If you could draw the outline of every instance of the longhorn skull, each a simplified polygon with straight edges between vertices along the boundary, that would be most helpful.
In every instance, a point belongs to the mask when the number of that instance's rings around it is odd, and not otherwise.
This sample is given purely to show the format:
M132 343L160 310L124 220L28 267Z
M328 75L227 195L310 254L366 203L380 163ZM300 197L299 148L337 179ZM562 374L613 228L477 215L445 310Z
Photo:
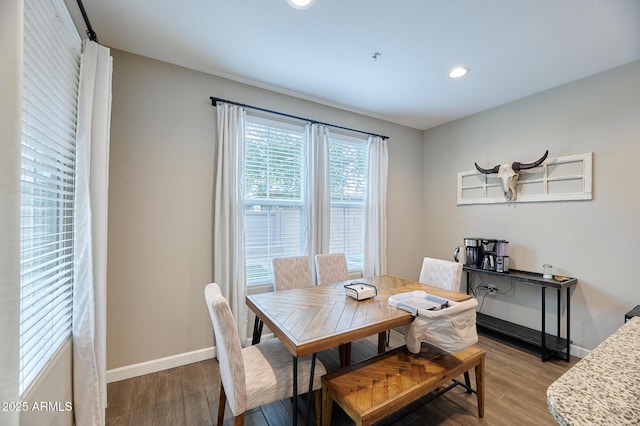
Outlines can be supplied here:
M512 164L507 164L497 165L490 169L481 168L477 163L474 163L477 170L484 174L497 174L498 178L502 181L504 196L507 201L516 201L516 184L519 177L519 171L534 168L540 166L548 156L548 150L546 150L543 156L537 161L530 163L513 162Z

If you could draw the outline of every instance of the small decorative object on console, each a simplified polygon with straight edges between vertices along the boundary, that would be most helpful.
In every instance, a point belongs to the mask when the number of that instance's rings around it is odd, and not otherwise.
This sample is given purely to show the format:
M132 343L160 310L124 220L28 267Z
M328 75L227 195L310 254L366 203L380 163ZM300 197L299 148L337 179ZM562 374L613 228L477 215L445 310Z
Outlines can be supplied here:
M553 266L550 264L544 264L543 267L543 278L546 279L552 279L553 277Z

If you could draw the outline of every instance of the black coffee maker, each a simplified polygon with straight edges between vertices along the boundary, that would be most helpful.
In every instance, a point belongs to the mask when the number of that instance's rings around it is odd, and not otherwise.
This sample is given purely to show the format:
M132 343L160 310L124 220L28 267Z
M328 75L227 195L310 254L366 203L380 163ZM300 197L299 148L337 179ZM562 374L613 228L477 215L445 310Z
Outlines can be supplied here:
M482 249L481 245L483 240L479 238L464 238L465 260L464 266L468 266L470 267L479 269L481 267L482 257Z
M495 249L497 240L493 239L483 239L481 244L482 252L482 256L481 269L485 270L496 271L496 254Z
M495 248L496 258L496 272L500 272L509 273L509 259L508 248L509 242L506 240L497 240Z

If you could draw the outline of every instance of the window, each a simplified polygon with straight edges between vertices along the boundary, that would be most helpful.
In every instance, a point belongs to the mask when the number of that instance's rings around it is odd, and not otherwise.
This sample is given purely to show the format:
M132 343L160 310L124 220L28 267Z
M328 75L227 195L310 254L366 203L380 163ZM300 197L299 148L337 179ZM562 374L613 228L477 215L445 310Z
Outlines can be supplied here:
M73 223L75 160L75 138L77 99L80 65L81 42L62 0L26 0L24 8L24 51L22 117L21 196L21 237L20 352L20 394L30 385L71 332L73 272Z
M366 141L341 136L336 138L330 138L330 183L331 187L330 252L335 253L345 253L347 260L349 272L359 272L363 270L365 201L367 182L367 159L368 153Z
M244 203L245 257L247 285L255 285L273 282L272 258L307 255L306 248L305 210L311 207L304 205L305 177L305 131L304 127L247 115L245 126L245 156L244 173L245 195ZM329 146L330 198L330 252L345 253L350 272L358 272L363 270L365 200L367 180L367 141L340 135L330 137Z
M305 239L304 232L305 224L303 198L304 168L304 128L260 119L247 116L245 131L245 161L244 170L245 192L245 256L247 284L251 285L273 282L272 258L304 255Z

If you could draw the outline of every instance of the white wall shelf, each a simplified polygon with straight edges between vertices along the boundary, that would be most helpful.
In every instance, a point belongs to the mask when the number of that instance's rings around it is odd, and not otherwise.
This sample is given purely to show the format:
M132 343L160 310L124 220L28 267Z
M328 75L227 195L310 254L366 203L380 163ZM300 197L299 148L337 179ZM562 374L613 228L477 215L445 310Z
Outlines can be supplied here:
M503 192L502 183L495 174L489 175L480 173L476 170L470 170L457 173L457 205L476 204L488 204L514 202L518 203L525 202L565 201L572 200L592 200L592 152L586 153L547 159L542 165L533 169L521 171L517 184L517 197L515 201L506 201Z

